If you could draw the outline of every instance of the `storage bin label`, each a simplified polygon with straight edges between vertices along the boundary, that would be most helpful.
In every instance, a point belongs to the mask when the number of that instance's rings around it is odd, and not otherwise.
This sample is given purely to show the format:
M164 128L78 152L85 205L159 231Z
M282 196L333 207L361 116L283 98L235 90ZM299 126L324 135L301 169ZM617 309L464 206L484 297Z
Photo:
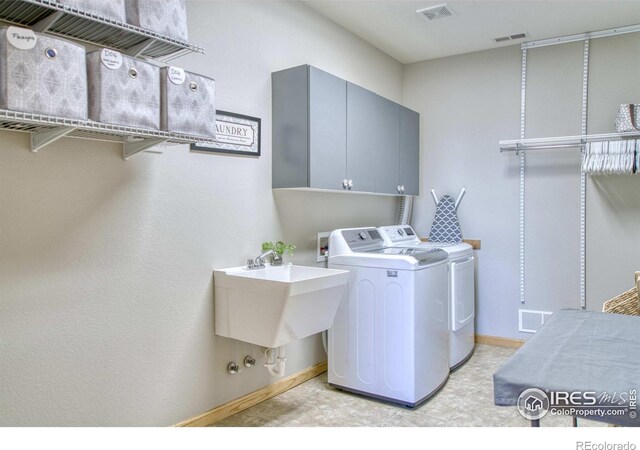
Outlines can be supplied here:
M7 29L6 33L7 41L13 46L18 49L22 50L26 50L33 49L35 46L37 41L37 37L33 30L10 26Z
M106 49L101 50L101 60L103 65L107 68L113 70L119 69L122 65L122 56L120 52L114 50Z
M169 79L173 84L180 85L184 83L186 79L186 75L184 70L180 68L176 67L169 66L168 69L168 77Z

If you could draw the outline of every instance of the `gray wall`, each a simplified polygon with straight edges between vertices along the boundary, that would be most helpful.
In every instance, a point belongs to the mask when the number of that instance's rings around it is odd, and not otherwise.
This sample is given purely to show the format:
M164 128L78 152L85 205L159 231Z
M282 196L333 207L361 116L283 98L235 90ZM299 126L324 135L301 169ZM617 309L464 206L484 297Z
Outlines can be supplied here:
M0 426L42 425L161 426L179 422L273 382L261 364L234 377L225 373L226 364L251 352L259 357L259 348L214 336L212 268L240 265L258 252L262 241L283 239L298 246L294 262L315 265L315 233L341 227L388 223L395 218L397 203L393 197L271 191L271 71L309 63L399 101L401 97L401 64L298 2L188 2L190 40L205 47L207 54L187 56L173 64L217 79L217 108L262 118L262 155L259 159L190 152L186 146L169 147L162 155L145 153L123 162L119 145L64 138L35 155L29 152L28 134L0 132ZM287 375L327 359L318 335L288 346Z
M427 235L434 213L433 202L427 192L435 187L439 194L457 194L461 187L468 189L459 211L464 238L482 239L482 250L477 252L477 333L525 339L531 335L518 332L518 308L553 311L560 308L579 307L579 152L575 149L528 152L527 159L526 210L526 305L519 304L519 164L516 155L498 153L498 140L519 138L520 86L520 48L514 46L505 48L446 58L404 66L403 103L422 113L422 196L416 200L413 222L420 234ZM604 301L631 287L633 271L640 269L640 240L637 232L640 221L640 176L589 177L587 208L587 303L589 309L600 310ZM579 134L581 126L582 43L571 43L530 50L528 57L527 103L527 137ZM591 41L588 132L614 132L614 119L619 103L639 102L640 33Z

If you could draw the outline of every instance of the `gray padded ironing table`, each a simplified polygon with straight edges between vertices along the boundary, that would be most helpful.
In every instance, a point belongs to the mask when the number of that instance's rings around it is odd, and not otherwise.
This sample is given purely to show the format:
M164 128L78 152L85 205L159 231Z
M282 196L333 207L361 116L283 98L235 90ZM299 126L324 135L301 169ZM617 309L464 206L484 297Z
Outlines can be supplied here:
M618 393L640 390L640 317L578 310L561 310L554 313L540 330L505 363L500 368L494 375L494 400L496 405L505 406L516 405L520 393L530 387L557 392L593 391L597 392ZM628 426L640 426L640 418L628 413L623 416L588 417L593 420Z

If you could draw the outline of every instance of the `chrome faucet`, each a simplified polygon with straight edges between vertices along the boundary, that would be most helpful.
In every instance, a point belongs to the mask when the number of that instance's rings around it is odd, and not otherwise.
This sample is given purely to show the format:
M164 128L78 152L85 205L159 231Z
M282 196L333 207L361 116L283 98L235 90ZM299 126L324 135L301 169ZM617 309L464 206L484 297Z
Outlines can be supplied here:
M272 260L271 265L276 266L282 265L283 261L282 257L278 255L275 251L271 249L266 251L262 253L254 259L247 259L247 268L252 269L265 268L265 258L270 255L272 256Z

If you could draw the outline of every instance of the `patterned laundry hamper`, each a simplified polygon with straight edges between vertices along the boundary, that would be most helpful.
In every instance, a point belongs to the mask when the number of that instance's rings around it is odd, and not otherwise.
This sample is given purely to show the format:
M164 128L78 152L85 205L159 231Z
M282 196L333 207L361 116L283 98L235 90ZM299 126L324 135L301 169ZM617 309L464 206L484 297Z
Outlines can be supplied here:
M639 296L640 288L640 272L635 272L635 282L636 286L629 290L605 302L603 306L603 312L629 315L640 316L640 300Z

